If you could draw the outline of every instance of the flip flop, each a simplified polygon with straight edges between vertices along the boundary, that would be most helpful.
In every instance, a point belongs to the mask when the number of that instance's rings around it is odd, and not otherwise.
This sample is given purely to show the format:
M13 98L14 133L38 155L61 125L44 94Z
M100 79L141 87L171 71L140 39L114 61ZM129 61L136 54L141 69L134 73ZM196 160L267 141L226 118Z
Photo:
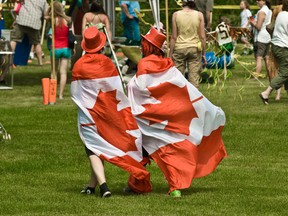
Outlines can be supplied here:
M262 100L262 103L263 101L264 105L268 105L269 104L268 99L269 98L264 98L262 94L260 93L259 95Z

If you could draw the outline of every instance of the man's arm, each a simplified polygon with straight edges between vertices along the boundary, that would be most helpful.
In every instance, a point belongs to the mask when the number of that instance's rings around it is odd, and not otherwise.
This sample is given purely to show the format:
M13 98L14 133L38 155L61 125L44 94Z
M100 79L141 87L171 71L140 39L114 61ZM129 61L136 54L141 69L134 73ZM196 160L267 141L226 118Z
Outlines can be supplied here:
M128 19L133 19L134 18L129 12L127 4L121 4L121 8L123 12Z

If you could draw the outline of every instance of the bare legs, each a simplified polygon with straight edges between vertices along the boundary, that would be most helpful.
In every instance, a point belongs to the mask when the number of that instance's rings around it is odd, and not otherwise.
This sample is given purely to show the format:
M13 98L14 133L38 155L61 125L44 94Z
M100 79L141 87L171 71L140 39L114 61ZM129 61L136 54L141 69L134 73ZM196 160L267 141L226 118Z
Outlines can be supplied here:
M273 90L274 89L270 86L268 86L268 88L259 95L265 105L266 105L270 104L268 103L268 99L270 94Z
M111 193L106 183L106 180L104 170L104 164L102 160L97 156L94 154L91 155L89 155L89 159L91 168L91 173L90 177L89 186L80 192L83 194L94 194L95 192L95 187L99 184L101 198L111 197Z
M262 57L261 56L257 56L256 59L256 74L255 74L258 78L260 76L262 68Z
M264 57L265 64L267 76L269 76L270 72L269 74L269 67L268 67L270 62L269 55L268 55Z
M42 48L40 44L36 44L35 46L34 44L36 54L38 61L39 65L43 66L41 65L43 65L42 56Z
M265 91L261 93L263 97L264 98L266 98L264 99L268 98L273 89L272 87L268 86L268 87Z
M12 51L13 53L15 51L16 47L16 42L15 41L11 41L10 43Z
M262 59L264 59L260 56L256 56L255 59L256 57L256 71L255 75L256 77L260 77L264 75L261 75L262 65ZM268 77L269 75L268 67L269 63L269 56L265 56L264 58L265 62L266 70Z
M104 166L103 162L98 156L94 155L90 155L89 157L91 168L91 174L90 178L89 187L93 187L94 188L97 184L101 185L106 182L106 180L104 172Z
M276 95L275 100L279 101L281 97L281 89L280 87L277 91L276 89Z
M63 59L63 57L60 61L60 86L59 95L59 99L64 99L63 97L64 93L64 89L67 81L67 72L68 64L69 60L67 59Z
M35 46L34 44L36 54L38 61L39 65L43 66L41 65L43 65L42 54L42 49L41 44L36 44ZM10 43L12 51L15 52L16 46L17 43L15 41L11 41Z
M247 37L242 36L241 38L241 42L244 43L244 48L242 54L248 55L249 54L253 52L253 45L251 44L250 43L247 38Z
M60 81L59 98L60 100L64 99L64 90L66 85L67 79L67 71L69 59L63 58L59 59L61 60L56 60L55 63L56 76L55 79L57 79L57 77L58 65L60 64L59 68L60 74ZM53 75L52 76L53 69L51 68L51 79ZM51 63L53 61L52 57L51 59ZM52 67L53 64L51 64L51 67Z

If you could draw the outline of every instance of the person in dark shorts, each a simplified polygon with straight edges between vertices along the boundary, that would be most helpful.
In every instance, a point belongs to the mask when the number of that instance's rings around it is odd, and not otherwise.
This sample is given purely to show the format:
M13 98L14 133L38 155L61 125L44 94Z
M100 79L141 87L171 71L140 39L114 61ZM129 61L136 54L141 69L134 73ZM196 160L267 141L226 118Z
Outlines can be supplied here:
M22 4L19 14L16 19L16 23L13 30L11 32L11 45L12 51L15 51L17 42L22 42L25 35L27 36L31 45L34 45L39 65L43 65L42 58L42 48L40 43L41 37L40 31L42 24L41 20L47 13L49 7L46 0L25 0L25 4Z

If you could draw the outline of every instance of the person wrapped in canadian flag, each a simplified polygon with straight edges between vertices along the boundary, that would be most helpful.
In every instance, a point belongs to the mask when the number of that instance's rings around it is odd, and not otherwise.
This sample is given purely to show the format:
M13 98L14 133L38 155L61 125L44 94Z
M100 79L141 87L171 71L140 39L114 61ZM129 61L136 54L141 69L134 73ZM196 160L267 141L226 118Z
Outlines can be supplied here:
M132 112L142 133L143 146L150 156L157 164L163 173L169 185L169 193L171 197L181 197L181 189L189 188L194 178L199 178L207 175L214 171L222 159L226 156L226 152L222 138L222 132L225 122L225 115L221 108L214 105L206 98L191 84L190 84L176 67L170 58L165 58L164 53L161 48L166 39L165 35L159 32L155 28L151 28L147 34L142 36L142 42L141 42L143 57L138 64L138 69L136 75L132 78L128 84L128 97L131 104Z
M106 35L93 26L85 30L83 39L81 45L85 53L74 65L72 75L71 92L72 98L78 108L78 128L79 134L85 146L86 153L89 158L91 167L91 177L88 187L84 188L80 193L87 194L94 194L96 185L100 185L100 194L102 198L111 196L111 193L107 186L104 171L104 161L107 161L125 170L130 173L128 186L138 193L150 192L152 189L150 181L150 175L142 164L142 138L141 133L131 112L130 104L127 97L124 93L119 75L113 62L102 53L106 40Z

